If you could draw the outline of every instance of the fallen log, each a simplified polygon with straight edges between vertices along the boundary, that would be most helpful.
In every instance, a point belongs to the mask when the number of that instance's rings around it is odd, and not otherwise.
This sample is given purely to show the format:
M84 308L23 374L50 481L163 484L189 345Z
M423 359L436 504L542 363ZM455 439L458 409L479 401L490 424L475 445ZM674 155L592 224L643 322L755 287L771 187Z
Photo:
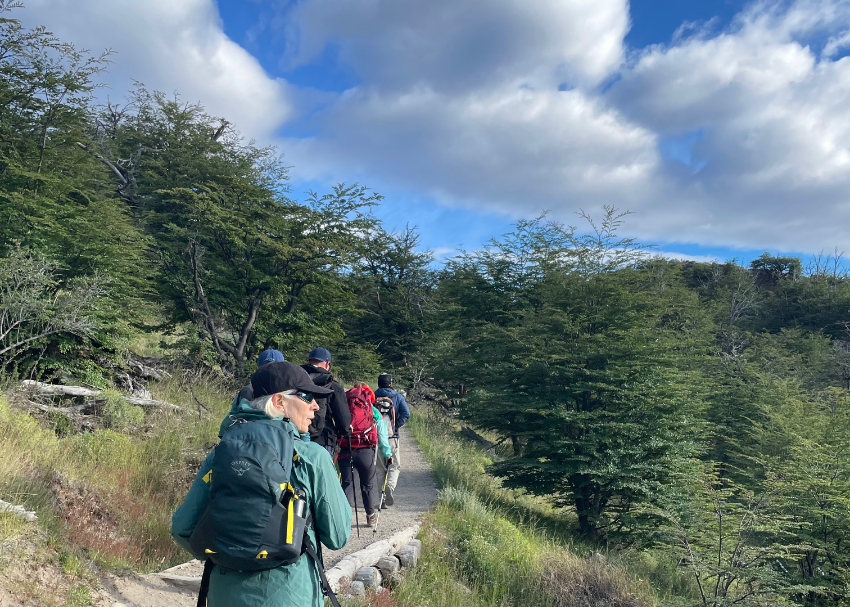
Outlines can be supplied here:
M417 535L419 528L419 523L401 531L386 539L374 543L361 550L348 555L335 565L326 571L326 576L330 585L334 592L338 592L340 588L340 581L346 578L351 580L357 572L364 567L374 566L383 557L393 555L409 543ZM151 577L155 577L179 586L196 590L200 587L201 577L182 576L178 574L178 570L193 563L191 561L158 573L146 574Z
M149 361L140 357L130 356L126 362L127 366L131 367L135 374L146 379L153 379L159 381L166 379L171 378L171 374L164 370L145 364Z
M419 523L403 530L387 539L376 542L361 550L348 555L331 568L326 571L326 576L331 587L336 593L339 589L341 580L345 578L352 579L358 570L364 567L374 566L382 557L394 554L411 541L419 531Z
M64 396L87 397L96 399L90 403L94 404L103 393L103 391L90 389L79 386L70 386L55 384L48 384L41 382L30 380L24 380L21 385L26 388L32 389L40 395ZM155 407L169 409L185 413L190 413L187 409L167 402L137 397L127 396L120 396L121 399L131 404L144 407ZM84 408L91 405L86 402L85 406L78 406Z
M162 580L177 586L185 588L196 593L199 592L201 583L201 578L195 577L175 575L162 572L162 573L147 574L151 577L155 577Z
M45 405L37 403L31 401L27 401L29 405L48 413L57 413L67 415L78 413L96 404L95 401L87 401L83 404L70 407L58 407Z
M26 510L23 506L13 504L0 500L0 512L7 512L15 515L23 519L28 522L34 522L37 520L37 516L35 512Z

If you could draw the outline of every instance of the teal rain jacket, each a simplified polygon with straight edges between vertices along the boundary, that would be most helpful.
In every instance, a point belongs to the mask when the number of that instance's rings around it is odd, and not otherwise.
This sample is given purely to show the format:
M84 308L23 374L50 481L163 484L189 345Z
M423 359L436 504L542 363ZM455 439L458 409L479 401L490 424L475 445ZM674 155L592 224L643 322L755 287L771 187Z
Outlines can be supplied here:
M317 568L308 555L303 554L295 564L261 572L239 572L215 567L212 572L207 607L324 607L324 600ZM335 550L342 548L348 541L351 527L352 511L342 490L330 455L322 445L296 440L294 446L302 464L293 468L291 483L307 495L316 518L313 524L318 527L323 545ZM198 520L205 508L209 497L209 483L203 479L210 472L214 449L204 461L183 503L172 516L172 534L177 543L201 561L206 556L193 553L188 542ZM247 420L266 419L265 414L250 407L248 401L243 400L231 411L230 416ZM316 547L313 527L307 532L312 545ZM291 422L280 419L280 424L290 424L296 436L300 436Z
M378 409L372 406L373 420L377 427L379 452L384 458L388 458L392 456L392 451L388 441L388 430L383 418Z

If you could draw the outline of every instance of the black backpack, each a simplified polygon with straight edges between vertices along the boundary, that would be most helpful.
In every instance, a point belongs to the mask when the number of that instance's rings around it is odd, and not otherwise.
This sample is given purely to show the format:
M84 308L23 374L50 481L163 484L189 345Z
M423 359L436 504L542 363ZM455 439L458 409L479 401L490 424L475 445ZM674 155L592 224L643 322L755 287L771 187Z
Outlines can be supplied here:
M388 434L389 438L393 438L396 433L396 412L394 404L391 398L387 396L376 397L374 405L382 415L387 426Z
M248 421L236 418L215 449L209 476L210 492L208 503L188 541L195 553L206 554L217 565L239 571L259 571L293 563L300 558L308 517L306 496L295 490L289 482L295 456L293 431L279 421L265 420Z

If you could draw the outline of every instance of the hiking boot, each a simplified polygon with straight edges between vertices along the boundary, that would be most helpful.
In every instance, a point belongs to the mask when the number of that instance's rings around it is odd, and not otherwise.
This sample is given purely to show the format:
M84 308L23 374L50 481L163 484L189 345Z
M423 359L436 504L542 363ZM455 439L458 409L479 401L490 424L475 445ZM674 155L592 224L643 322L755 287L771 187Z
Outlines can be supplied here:
M387 485L385 492L385 497L384 506L392 506L394 502L394 488Z
M378 518L378 514L379 513L375 512L374 513L367 515L367 526L370 527L374 527L377 522Z

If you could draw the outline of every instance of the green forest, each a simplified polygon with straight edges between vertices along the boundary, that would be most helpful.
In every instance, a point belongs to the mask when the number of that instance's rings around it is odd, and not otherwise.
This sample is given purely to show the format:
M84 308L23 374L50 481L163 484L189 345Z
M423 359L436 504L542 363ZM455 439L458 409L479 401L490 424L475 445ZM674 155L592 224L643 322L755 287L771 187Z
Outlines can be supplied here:
M413 401L431 399L445 414L476 428L497 443L500 456L486 469L507 488L543 498L572 517L575 537L604 551L646 551L664 556L688 583L682 605L850 605L850 274L839 253L802 259L765 254L748 265L669 260L654 254L652 246L626 237L629 214L613 207L579 214L574 227L542 217L517 222L511 234L495 235L486 246L440 260L423 248L415 225L395 232L371 214L376 203L393 204L364 184L343 184L298 199L288 185L291 171L282 151L246 141L226 118L208 114L202 105L143 86L110 100L97 84L103 70L121 70L121 57L83 52L42 29L26 29L16 18L17 2L0 0L0 375L5 386L26 379L126 390L114 380L132 353L241 386L263 349L275 348L297 363L316 345L334 353L334 373L346 382L390 371Z

